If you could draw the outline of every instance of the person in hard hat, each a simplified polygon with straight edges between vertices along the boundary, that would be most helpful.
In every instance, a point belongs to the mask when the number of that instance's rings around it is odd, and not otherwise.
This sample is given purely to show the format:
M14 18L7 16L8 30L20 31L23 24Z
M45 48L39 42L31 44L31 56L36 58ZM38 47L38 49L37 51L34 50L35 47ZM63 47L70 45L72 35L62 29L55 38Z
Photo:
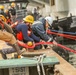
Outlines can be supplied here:
M18 39L23 40L24 40L24 42L32 41L33 42L34 41L39 42L41 40L39 38L34 35L32 31L31 26L34 21L34 20L33 16L29 15L27 15L24 19L23 17L23 22L18 24L15 28L16 28L17 32L20 33L21 31L22 35L22 38L20 38L17 36Z
M0 5L0 14L6 17L6 15L4 11L4 6L2 5Z
M15 2L11 3L11 5L9 9L9 14L10 12L12 22L15 22L16 20L16 14L15 3L13 3Z
M35 42L39 42L40 40L40 38L34 35L32 31L31 26L34 21L34 17L30 15L27 15L24 19L23 17L23 22L18 24L15 28L17 32L17 36L16 36L18 40L20 40L26 43L29 41Z
M3 41L8 42L9 45L12 46L11 48L4 48L2 50L0 50L1 55L2 54L2 56L4 59L7 59L7 57L6 54L13 53L13 52L17 52L18 55L20 55L25 51L21 50L20 49L17 43L17 41L16 39L10 30L12 29L8 28L8 25L6 24L6 21L3 15L0 15L0 26L1 28L0 28L0 40L3 40ZM8 30L8 29L10 29ZM8 31L8 32L7 32Z
M12 24L11 20L11 16L8 9L7 9L3 12L5 12L7 21L8 22L6 23L11 25Z
M48 16L49 17L44 18L44 17L39 18L39 20L34 22L32 26L33 33L37 36L41 38L43 40L49 42L53 42L53 37L48 35L46 32L46 31L49 27L50 26L51 26L53 22L53 18ZM45 48L47 47L46 45Z

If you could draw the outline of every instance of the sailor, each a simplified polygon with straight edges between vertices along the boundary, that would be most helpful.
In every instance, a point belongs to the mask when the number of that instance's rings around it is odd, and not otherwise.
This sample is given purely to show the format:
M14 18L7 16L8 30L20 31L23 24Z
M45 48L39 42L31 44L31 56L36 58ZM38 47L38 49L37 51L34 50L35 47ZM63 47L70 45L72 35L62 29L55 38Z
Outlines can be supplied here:
M33 33L31 28L32 23L34 22L34 19L33 16L30 15L28 15L25 18L23 18L23 22L18 24L18 25L15 27L17 31L17 37L19 40L23 40L24 42L32 41L33 42L33 41L39 42L40 41L40 38L37 37ZM21 35L19 36L19 34ZM22 34L22 37L21 37ZM20 37L21 37L21 38Z
M5 12L7 21L7 24L11 25L12 24L11 20L11 16L8 9L7 9L3 12Z
M17 32L17 36L16 36L18 40L22 41L26 43L29 41L31 41L35 43L40 42L40 38L34 35L31 28L32 24L34 21L34 17L30 15L27 15L24 19L23 17L23 22L18 24L15 28Z
M13 2L12 1L10 8L9 7L9 12L11 16L11 19L13 23L16 21L16 9L15 8L16 4Z
M0 5L0 14L4 16L5 18L6 16L6 15L4 11L4 6L2 5Z
M11 34L11 32L7 32L7 29L5 29L5 25L4 25L4 22L6 22L6 20L5 17L3 15L0 15L0 40L2 40L6 42L11 46L11 48L4 48L2 50L0 50L0 52L1 52L2 56L4 59L7 59L7 57L6 54L13 53L13 52L17 52L18 55L21 55L24 52L24 50L20 50L20 49L17 43L17 41L13 34ZM6 24L6 23L5 23ZM7 25L6 26L7 26Z
M47 42L54 42L55 43L55 41L53 39L52 34L50 37L46 32L46 31L49 27L49 25L50 27L53 22L53 18L48 16L44 18L44 17L39 18L39 20L34 22L32 26L33 33L37 35L35 36L41 37L39 38ZM47 47L46 45L45 48Z

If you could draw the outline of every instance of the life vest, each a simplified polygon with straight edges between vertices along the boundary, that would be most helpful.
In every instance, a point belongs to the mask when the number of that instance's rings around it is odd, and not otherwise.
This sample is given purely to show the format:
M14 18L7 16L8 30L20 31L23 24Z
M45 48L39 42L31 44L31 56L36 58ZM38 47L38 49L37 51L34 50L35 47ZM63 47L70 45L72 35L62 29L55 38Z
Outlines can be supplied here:
M23 35L21 31L17 33L16 36L18 40L22 41L23 39Z
M21 31L17 33L16 36L18 40L22 41L23 39L23 35ZM28 31L28 36L30 36L31 35L31 31Z

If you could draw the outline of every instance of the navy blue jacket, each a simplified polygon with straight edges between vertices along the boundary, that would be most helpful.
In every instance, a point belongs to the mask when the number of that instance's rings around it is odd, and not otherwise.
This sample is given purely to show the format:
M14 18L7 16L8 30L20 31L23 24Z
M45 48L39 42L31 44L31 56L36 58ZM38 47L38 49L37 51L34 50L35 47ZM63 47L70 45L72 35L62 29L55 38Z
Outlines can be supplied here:
M43 18L41 18L37 21L33 23L32 28L32 29L34 33L35 34L41 38L42 40L47 41L51 38L52 40L52 37L49 37L46 32L45 25L46 20L42 17Z

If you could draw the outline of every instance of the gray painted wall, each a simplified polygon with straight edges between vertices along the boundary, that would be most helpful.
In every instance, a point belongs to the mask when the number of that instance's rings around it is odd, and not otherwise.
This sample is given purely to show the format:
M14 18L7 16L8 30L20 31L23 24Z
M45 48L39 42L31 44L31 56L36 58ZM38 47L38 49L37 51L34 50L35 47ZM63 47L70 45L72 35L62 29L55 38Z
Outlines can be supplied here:
M55 3L56 7L56 9L58 12L67 11L68 11L69 7L68 9L68 0L55 0L56 5Z

